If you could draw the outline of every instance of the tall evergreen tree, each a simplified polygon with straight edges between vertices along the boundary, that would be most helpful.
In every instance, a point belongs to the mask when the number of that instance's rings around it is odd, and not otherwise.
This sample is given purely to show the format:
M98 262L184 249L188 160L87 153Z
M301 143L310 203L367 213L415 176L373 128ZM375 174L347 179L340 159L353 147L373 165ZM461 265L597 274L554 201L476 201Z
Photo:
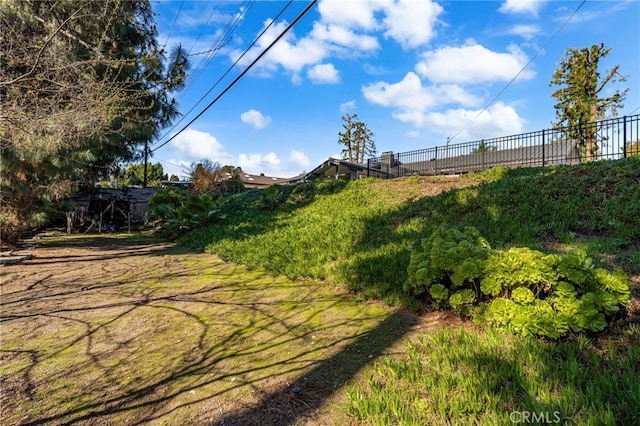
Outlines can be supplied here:
M350 162L363 163L366 157L373 155L377 152L373 138L374 134L366 125L365 123L359 120L357 114L353 114L347 114L342 116L344 132L339 132L338 135L339 136L338 143L344 146L342 153L344 159Z
M556 121L552 124L558 128L567 127L567 137L578 140L587 160L592 160L597 157L599 149L595 121L606 118L608 114L615 117L618 109L622 107L628 89L615 91L611 96L603 96L603 89L610 83L626 81L626 77L619 74L619 65L616 65L605 73L603 78L600 74L598 68L600 60L607 56L611 49L601 44L582 49L572 48L567 49L559 65L553 74L550 86L561 86L551 96L557 100L555 105L556 113Z
M2 118L0 127L1 187L0 195L3 238L16 234L8 231L7 226L26 226L43 201L68 195L74 182L93 182L97 173L107 174L108 169L120 162L136 159L149 141L177 115L177 107L170 94L184 85L188 58L179 46L168 60L156 40L156 31L151 7L148 1L92 0L81 2L66 0L51 2L16 0L5 0L0 5L0 102Z
M353 151L352 146L353 140L354 124L358 118L357 114L347 114L343 115L341 119L344 123L342 125L344 131L338 133L339 138L338 141L339 144L344 145L342 152L343 159L353 162Z
M375 155L376 151L375 143L373 138L374 134L363 122L357 121L354 125L355 129L353 133L353 148L355 152L355 158L357 163L364 163L365 158Z

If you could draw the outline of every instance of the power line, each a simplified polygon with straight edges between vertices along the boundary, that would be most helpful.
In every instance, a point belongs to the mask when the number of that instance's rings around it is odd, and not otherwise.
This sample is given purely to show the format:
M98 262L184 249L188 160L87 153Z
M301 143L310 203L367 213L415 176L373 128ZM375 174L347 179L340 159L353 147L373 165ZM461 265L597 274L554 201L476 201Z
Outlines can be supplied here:
M241 13L235 13L229 19L223 30L218 36L205 56L198 65L196 72L187 79L187 85L177 96L176 102L180 102L195 84L195 83L202 75L207 68L210 62L216 57L218 53L229 41L233 33L255 2L255 0L245 0L240 6ZM190 54L197 42L194 42L188 54ZM215 12L215 8L207 21L207 24ZM198 36L199 39L201 32Z
M271 48L302 18L317 2L317 0L312 0L305 8L283 31L276 39L272 41L262 53L250 63L248 67L237 77L210 103L197 115L179 131L174 135L150 152L154 152L162 147L175 138L199 118L212 106L246 74Z
M177 13L174 19L173 23L167 36L167 38L163 46L163 50L165 48L168 43L169 40L173 30L176 24L181 12L184 5L184 0L183 0L180 5Z
M169 161L165 160L156 157L152 157L156 160L162 163L164 163L178 168L185 172L187 172L189 171L189 167L185 165L177 164L173 163Z
M588 0L583 0L569 17L565 21L545 43L535 54L522 68L507 84L486 106L479 111L472 121L474 121L494 103L507 89L524 71L539 55L547 46L570 21L573 18L586 2ZM466 129L460 129L453 137L447 139L449 143L452 140Z
M200 31L197 36L189 50L188 54L191 55L191 53L195 47L200 38L202 34L202 31ZM218 6L216 5L215 5L212 10L204 25L206 27L209 23L214 14L217 10Z
M633 115L636 111L640 110L640 106L639 106L636 108L627 115Z
M284 7L276 16L263 30L245 50L234 62L226 71L212 86L177 122L165 133L165 135L170 133L174 129L194 110L229 73L238 63L250 50L266 32L277 20L293 2L293 0L290 0Z

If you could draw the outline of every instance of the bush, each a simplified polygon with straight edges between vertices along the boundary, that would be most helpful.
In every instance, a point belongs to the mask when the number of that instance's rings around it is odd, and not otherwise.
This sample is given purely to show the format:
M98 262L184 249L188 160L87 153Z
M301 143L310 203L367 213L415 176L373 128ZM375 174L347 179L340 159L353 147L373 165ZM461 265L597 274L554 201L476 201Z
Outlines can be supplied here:
M629 300L629 277L621 271L611 272L605 269L594 267L592 260L583 251L578 250L565 254L547 254L527 248L493 249L474 227L468 227L462 230L439 227L429 238L422 241L420 249L412 252L408 272L408 279L403 290L416 295L424 295L435 308L450 308L463 315L475 314L478 319L500 328L505 328L519 335L536 335L557 339L570 331L577 332L585 330L600 332L607 326L607 320L616 314Z
M171 189L166 189L159 192L152 197L148 204L147 217L147 221L158 227L161 234L174 238L196 228L207 225L212 224L218 213L217 202L219 196L214 196L210 194L206 194L201 196L190 194L184 191Z

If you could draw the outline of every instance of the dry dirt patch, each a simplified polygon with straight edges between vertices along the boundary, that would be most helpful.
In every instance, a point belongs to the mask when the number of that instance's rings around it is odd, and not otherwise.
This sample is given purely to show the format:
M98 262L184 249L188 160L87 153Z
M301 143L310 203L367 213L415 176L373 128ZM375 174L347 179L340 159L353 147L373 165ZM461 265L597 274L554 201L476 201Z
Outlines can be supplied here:
M222 261L213 255L192 252L145 237L111 236L59 238L31 249L33 258L17 265L2 265L0 370L1 424L250 424L339 424L345 420L337 407L344 384L356 377L361 369L382 354L401 350L400 339L420 327L420 320L378 303L367 303L315 281L291 281Z

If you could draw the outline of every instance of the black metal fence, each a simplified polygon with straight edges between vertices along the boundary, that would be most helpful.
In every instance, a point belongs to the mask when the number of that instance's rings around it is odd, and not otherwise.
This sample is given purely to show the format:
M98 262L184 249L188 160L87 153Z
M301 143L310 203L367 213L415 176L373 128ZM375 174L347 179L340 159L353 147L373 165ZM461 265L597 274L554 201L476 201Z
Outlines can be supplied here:
M480 171L499 166L514 168L519 167L532 167L563 164L576 164L586 161L602 159L616 159L634 155L640 155L640 114L598 121L581 127L552 129L463 143L440 146L401 153L385 152L379 157L371 158L367 161L367 176L375 176L385 178L392 178L413 175L455 174Z

